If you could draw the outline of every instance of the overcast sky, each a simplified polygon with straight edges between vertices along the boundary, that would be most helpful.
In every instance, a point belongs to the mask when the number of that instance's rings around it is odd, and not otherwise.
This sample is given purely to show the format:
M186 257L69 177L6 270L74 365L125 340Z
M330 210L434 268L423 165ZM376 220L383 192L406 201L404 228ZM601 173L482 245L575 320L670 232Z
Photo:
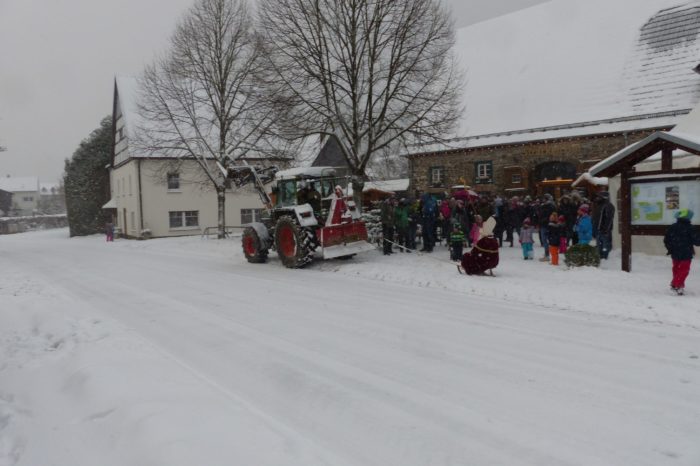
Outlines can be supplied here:
M158 51L163 50L178 18L194 0L0 0L0 146L7 146L7 152L0 152L0 176L38 176L42 182L57 182L63 173L64 160L70 157L81 141L97 128L101 118L112 113L113 79L116 74L137 75ZM446 0L453 8L457 28L540 3L545 0Z

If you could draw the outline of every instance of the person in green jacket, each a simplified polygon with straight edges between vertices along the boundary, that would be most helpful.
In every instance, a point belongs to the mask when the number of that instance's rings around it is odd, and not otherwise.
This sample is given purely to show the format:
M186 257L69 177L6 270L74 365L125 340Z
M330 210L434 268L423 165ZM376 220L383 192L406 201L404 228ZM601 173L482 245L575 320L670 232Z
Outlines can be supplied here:
M409 207L406 199L402 198L395 209L394 215L395 219L395 225L397 237L397 241L400 246L399 249L400 252L410 252L408 241L409 215Z
M450 238L450 244L451 260L456 261L461 261L463 254L463 247L465 243L466 238L464 234L461 230L459 224L453 224L451 233Z

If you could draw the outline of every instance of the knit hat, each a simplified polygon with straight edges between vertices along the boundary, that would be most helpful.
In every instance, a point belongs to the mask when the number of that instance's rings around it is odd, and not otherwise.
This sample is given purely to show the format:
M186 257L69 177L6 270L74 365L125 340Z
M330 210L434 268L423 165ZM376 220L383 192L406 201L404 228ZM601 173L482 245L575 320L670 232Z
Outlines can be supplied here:
M588 204L581 204L578 210L583 212L585 213L589 213L590 208Z
M693 217L694 213L692 210L688 209L682 209L678 211L677 211L674 216L678 219L684 219L691 220Z

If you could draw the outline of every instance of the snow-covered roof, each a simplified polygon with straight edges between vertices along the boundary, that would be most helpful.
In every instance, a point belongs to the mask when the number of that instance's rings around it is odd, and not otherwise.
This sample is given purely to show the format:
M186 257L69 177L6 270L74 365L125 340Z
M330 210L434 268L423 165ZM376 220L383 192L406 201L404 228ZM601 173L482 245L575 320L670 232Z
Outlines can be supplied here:
M595 176L632 154L643 147L657 140L662 140L670 142L695 151L700 151L700 136L678 133L656 132L648 137L621 150L591 167L588 172L591 176Z
M335 176L336 173L334 167L299 167L280 171L276 173L275 178L278 180L292 179L300 177L310 178L314 178L330 176Z
M0 180L0 190L16 193L17 192L39 192L39 181L38 177L2 177Z
M464 96L465 114L458 131L458 136L500 133L531 128L539 128L579 122L594 121L691 109L700 99L700 76L692 70L700 61L700 2L672 0L555 0L457 30L456 54L468 73Z
M139 83L137 78L129 76L116 76L115 82L118 99L118 103L125 125L128 138L135 138L137 128L143 123L138 110L138 103Z
M639 117L631 117L585 122L547 127L471 136L453 139L447 142L414 146L410 148L409 154L429 153L459 149L473 149L473 148L548 140L594 135L672 127L680 122L687 115L688 110L655 114Z
M364 184L363 191L367 191L373 189L386 192L390 192L394 193L408 190L410 179L397 179L395 180L371 181Z

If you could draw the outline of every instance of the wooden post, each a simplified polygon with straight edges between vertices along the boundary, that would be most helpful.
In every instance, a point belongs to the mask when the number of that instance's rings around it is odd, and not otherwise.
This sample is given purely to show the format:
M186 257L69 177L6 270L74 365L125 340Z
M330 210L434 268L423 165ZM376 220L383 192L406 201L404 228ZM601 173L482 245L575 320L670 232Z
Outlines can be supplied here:
M662 154L661 171L668 171L672 170L672 158L673 148L666 146L662 150Z
M631 186L629 178L630 174L629 168L625 168L621 173L620 202L619 206L620 218L621 245L622 265L622 270L626 272L631 272L632 235L631 234Z

